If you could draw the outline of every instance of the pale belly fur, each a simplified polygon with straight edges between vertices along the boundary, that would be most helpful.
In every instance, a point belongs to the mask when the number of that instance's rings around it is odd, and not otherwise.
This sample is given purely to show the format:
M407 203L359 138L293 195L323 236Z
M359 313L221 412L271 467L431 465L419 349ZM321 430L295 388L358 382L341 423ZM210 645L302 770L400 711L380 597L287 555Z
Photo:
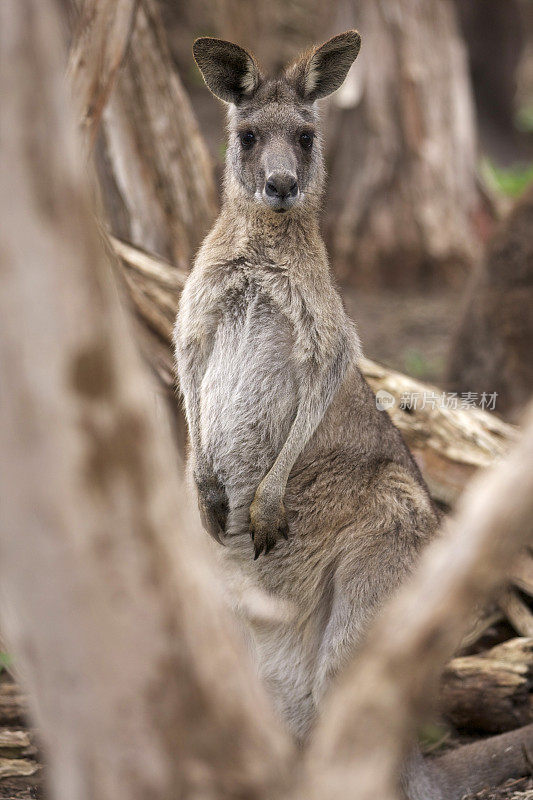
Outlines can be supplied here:
M248 303L229 308L215 334L213 347L200 388L201 447L208 454L212 469L226 490L230 506L243 500L244 490L259 482L270 468L287 436L297 408L297 375L291 359L292 337L288 322L267 303L255 295Z

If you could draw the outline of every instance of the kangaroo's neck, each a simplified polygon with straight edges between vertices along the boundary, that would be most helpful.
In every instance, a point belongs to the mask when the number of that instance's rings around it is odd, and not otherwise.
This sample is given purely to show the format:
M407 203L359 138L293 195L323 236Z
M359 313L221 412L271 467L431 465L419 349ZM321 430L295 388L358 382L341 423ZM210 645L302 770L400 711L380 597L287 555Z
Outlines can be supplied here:
M226 186L221 210L213 231L216 240L235 256L262 256L279 262L299 260L303 257L313 260L323 260L327 258L324 244L320 231L317 202L308 202L285 213L277 213L268 209L261 203L226 182Z

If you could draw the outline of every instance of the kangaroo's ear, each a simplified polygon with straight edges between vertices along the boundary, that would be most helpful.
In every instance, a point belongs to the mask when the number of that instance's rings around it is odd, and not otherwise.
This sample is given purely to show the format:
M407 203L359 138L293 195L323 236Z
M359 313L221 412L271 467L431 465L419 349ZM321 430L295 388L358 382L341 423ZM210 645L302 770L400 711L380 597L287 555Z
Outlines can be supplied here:
M349 69L359 53L362 38L356 30L350 30L332 38L319 47L305 54L292 66L287 70L287 77L294 82L299 93L308 101L313 101L328 95L340 87L345 79Z
M230 42L208 37L204 37L196 40L193 45L193 55L207 86L214 95L225 102L237 104L245 97L253 94L259 85L260 75L258 66L254 58L245 50L239 46Z

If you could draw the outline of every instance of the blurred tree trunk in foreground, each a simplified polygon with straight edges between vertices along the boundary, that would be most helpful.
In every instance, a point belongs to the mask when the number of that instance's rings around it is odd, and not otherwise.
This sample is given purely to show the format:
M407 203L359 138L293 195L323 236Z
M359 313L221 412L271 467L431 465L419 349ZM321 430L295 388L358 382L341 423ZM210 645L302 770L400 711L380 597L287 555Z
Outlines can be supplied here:
M462 392L498 393L496 411L514 420L533 393L533 185L531 185L500 226L489 246L486 255L473 276L460 323L452 344L447 375L447 383L451 389Z
M182 265L189 265L199 244L213 221L216 211L216 196L211 163L186 93L172 63L156 0L140 0L128 52L114 90L104 112L102 138L99 144L100 174L104 201L114 234ZM84 40L79 38L79 46L84 49Z
M0 182L2 276L0 360L1 382L2 517L0 544L2 626L33 701L51 775L51 796L57 800L142 800L250 798L272 797L286 778L286 765L291 749L257 681L210 564L206 543L188 512L167 426L154 418L147 377L139 361L93 217L81 149L76 137L64 79L65 62L54 0L5 0L0 6L1 96L8 125L2 126L3 171Z
M478 249L474 218L478 211L478 196L475 180L476 142L475 125L465 50L458 31L454 5L448 0L398 0L392 4L369 0L344 0L337 27L357 27L363 36L360 55L344 86L332 97L330 133L330 167L327 226L335 267L341 277L362 284L419 286L460 274L471 262Z

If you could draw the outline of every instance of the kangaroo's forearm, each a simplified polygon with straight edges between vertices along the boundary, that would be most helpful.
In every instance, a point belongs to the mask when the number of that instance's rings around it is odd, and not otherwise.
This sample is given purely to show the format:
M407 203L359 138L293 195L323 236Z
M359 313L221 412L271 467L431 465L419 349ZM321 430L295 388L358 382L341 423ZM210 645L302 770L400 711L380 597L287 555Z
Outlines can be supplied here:
M312 374L301 393L301 398L296 415L285 442L273 465L261 483L280 489L283 493L292 468L308 442L315 432L330 404L343 379L349 360L349 349L343 342L335 359L328 365L327 369L322 369L319 374Z

